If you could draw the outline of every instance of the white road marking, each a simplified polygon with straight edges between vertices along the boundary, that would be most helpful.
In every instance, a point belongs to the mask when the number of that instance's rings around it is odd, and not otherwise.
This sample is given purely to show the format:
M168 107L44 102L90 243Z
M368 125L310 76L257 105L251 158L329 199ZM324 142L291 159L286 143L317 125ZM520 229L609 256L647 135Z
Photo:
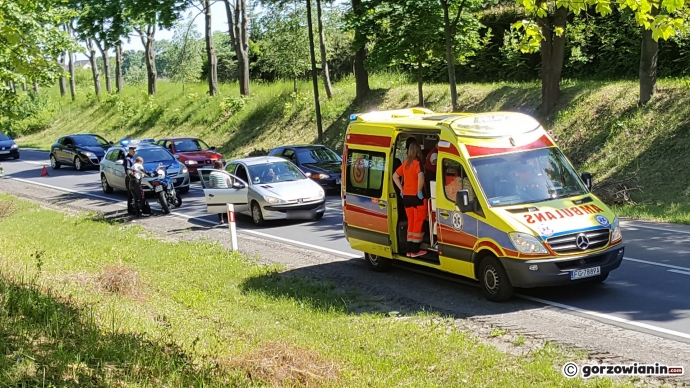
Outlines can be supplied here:
M37 165L49 165L50 163L50 161L41 162L35 161L28 161L22 160L22 162Z
M629 227L638 228L640 228L654 230L667 232L685 234L690 234L690 231L686 231L676 230L665 228L647 226L634 224L630 224Z
M583 309L576 307L543 299L520 294L514 294L518 297L562 309L600 318L606 320L625 324L646 329L655 332L662 333L687 339L690 339L690 334L680 332L622 318L611 315ZM361 258L361 256L354 255L349 253L300 242L263 233L250 230L243 230L239 233L244 233L251 234L273 240L281 241L294 245L303 246L315 250L332 253L342 257L351 258ZM78 191L73 190L17 178L8 178L19 181L69 192L80 194ZM684 270L689 270L687 268L629 258L623 258L627 260L665 267L677 268ZM217 224L215 222L181 214L171 213L174 216L189 219L195 218L195 220L209 224ZM89 196L110 201L111 203L115 199L92 194L82 193L82 195ZM127 206L120 203L119 206L125 207Z
M627 319L607 314L600 313L572 306L550 301L543 299L519 294L515 295L528 300L540 303L570 311L592 316L615 322L621 323L646 329L652 331L666 334L688 339L690 339L690 334L680 332L655 326L648 324Z
M680 274L686 275L690 276L690 272L686 271L681 271L672 269L667 271L670 272Z
M645 264L658 266L663 267L670 268L683 271L687 271L690 272L690 268L672 265L662 263L658 263L654 262L631 258L627 257L624 257L624 260L626 260Z

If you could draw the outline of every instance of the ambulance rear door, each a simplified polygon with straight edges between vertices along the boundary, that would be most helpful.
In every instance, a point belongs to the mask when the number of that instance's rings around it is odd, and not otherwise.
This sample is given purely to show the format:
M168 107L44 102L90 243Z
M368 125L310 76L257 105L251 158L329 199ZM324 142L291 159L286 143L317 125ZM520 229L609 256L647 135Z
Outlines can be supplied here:
M391 258L391 243L389 223L389 202L388 198L390 174L390 137L359 134L348 134L346 141L346 156L342 184L344 188L343 208L344 226L351 247L356 250Z

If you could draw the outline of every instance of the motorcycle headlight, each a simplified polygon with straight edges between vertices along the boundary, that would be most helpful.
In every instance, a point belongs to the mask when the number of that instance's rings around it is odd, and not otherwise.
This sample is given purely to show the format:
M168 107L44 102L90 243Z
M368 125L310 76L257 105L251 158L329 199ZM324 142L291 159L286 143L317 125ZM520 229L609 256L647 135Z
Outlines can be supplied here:
M622 240L622 232L620 227L618 218L616 217L613 222L611 228L612 232L611 233L611 242L618 242L616 241Z
M198 162L193 160L186 160L184 163L188 165L194 165L198 164Z
M11 149L17 149L18 147L18 145L17 144L13 144L11 147Z
M518 233L514 232L509 234L509 236L514 245L519 252L527 254L544 254L548 253L544 246L537 238L531 235L523 233Z
M269 196L265 196L263 197L266 202L270 204L281 204L286 203L286 201L279 198Z

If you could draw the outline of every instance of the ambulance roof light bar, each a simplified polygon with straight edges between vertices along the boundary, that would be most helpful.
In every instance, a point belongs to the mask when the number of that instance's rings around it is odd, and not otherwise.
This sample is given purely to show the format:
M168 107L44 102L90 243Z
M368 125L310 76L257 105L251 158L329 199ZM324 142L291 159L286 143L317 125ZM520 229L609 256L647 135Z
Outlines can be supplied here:
M541 128L540 123L530 116L525 114L514 112L491 112L458 117L453 119L445 120L439 124L447 127L455 132L456 136L474 138L502 138L530 133Z
M380 121L404 118L411 118L415 116L421 116L433 114L433 111L423 108L410 108L406 109L373 111L358 114L354 113L350 115L350 121L367 121L382 120Z

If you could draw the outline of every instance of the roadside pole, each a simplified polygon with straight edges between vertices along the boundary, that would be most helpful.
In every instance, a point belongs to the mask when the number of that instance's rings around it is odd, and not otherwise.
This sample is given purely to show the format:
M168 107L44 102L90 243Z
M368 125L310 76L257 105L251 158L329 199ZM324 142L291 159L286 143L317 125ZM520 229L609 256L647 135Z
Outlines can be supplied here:
M228 223L229 227L231 243L231 247L232 251L237 251L238 249L237 237L236 228L234 205L228 203L227 206Z

